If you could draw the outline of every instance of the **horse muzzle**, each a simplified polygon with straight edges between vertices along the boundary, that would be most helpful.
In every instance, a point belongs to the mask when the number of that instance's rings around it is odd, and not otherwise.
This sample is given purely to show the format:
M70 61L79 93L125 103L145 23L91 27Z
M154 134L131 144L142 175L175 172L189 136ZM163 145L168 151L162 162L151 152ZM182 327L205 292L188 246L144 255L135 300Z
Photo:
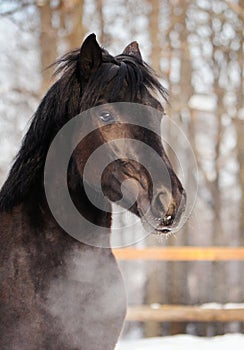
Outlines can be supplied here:
M163 190L159 191L153 198L150 203L144 203L138 197L138 211L140 215L143 225L145 228L159 234L166 234L177 231L180 226L182 215L184 213L186 205L186 193L182 187L182 191L178 190L177 195L173 196L169 191Z

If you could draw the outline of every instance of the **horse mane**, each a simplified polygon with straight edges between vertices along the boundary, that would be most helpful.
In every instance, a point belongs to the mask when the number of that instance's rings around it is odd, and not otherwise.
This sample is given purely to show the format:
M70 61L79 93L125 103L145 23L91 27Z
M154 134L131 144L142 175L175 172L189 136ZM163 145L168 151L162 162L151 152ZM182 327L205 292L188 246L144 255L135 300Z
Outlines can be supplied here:
M20 149L15 159L6 181L3 186L0 192L0 211L7 211L29 198L30 193L35 195L36 202L40 198L40 194L43 193L43 172L46 156L51 143L57 133L67 121L81 112L99 103L99 100L103 94L105 85L113 84L113 89L106 98L106 102L114 102L118 101L129 102L137 102L136 97L138 94L142 96L145 91L153 90L158 92L163 98L167 100L167 91L163 88L152 69L144 62L136 57L131 55L123 54L113 57L106 50L102 49L102 63L89 80L85 88L85 82L83 77L79 68L80 56L80 49L76 49L68 53L59 59L51 66L56 65L55 75L60 75L60 77L48 91L42 100L32 119L29 129L24 138ZM126 93L121 97L120 95L122 87L126 80L127 86Z

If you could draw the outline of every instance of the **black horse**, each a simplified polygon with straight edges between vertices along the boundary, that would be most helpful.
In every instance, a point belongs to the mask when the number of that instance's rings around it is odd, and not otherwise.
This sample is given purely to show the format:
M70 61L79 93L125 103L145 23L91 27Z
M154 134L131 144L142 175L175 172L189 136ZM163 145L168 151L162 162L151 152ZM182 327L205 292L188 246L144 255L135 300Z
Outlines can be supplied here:
M54 218L47 202L44 185L44 167L50 145L61 128L76 115L95 106L116 102L130 102L150 106L163 112L162 104L154 97L156 92L165 98L166 92L148 65L142 60L138 45L134 42L127 46L122 54L114 57L98 45L95 35L91 34L86 39L80 49L70 52L58 61L57 73L61 76L47 93L37 110L7 179L0 193L0 280L0 350L66 350L110 350L114 348L122 328L126 310L126 300L122 278L114 257L110 248L97 247L82 243L67 234ZM148 145L160 156L165 166L156 182L156 190L152 193L152 183L149 172L137 161L129 159L118 159L107 166L102 174L102 185L103 193L111 202L120 199L122 182L127 179L132 179L138 184L138 193L136 201L129 209L140 218L142 214L141 208L149 203L152 208L147 221L152 227L156 221L155 231L164 233L170 231L172 227L177 225L185 203L185 193L164 151L160 138L156 133L141 127L122 123L122 116L118 115L114 121L112 113L105 111L90 117L97 126L96 130L81 141L71 157L67 176L70 195L81 215L98 226L109 229L111 225L111 217L110 210L103 210L95 206L88 197L84 189L83 172L87 160L94 150L106 141L125 137L138 140ZM91 176L88 185L95 198L102 201L101 193L97 193ZM59 181L59 173L53 169L53 181ZM170 178L170 187L164 176L166 168ZM160 121L156 120L156 127L160 128Z

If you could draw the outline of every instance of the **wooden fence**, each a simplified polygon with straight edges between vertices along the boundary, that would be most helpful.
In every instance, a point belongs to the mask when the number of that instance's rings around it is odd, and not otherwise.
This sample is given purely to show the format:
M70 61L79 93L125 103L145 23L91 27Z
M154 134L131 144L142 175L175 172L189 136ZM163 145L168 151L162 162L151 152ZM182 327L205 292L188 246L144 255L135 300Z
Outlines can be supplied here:
M156 247L134 248L115 249L114 253L118 260L138 260L179 261L229 261L244 260L244 247L192 247Z
M212 308L206 308L199 306L167 305L151 304L153 305L141 305L128 308L127 317L127 321L136 321L145 322L149 321L164 322L230 322L235 321L244 322L244 308L240 307L224 308L226 307ZM146 247L144 248L135 248L115 249L114 253L117 259L124 260L171 261L244 261L244 247Z

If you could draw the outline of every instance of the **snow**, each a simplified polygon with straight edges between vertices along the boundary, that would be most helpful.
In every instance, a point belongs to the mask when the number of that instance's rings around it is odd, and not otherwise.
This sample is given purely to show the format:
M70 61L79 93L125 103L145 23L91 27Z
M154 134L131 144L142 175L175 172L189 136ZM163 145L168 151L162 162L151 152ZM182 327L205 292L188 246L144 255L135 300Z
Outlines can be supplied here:
M189 107L196 110L201 110L207 112L213 112L215 111L217 107L217 103L216 96L212 95L198 95L196 94L191 97L188 103L189 103Z
M231 303L221 304L214 302L210 302L212 303L206 303L201 305L201 308L206 309L244 309L244 303Z
M122 341L117 344L115 350L175 350L181 350L185 349L189 350L193 349L196 350L228 350L232 348L236 350L244 350L244 334L225 334L227 335L213 337L209 338L205 338L188 335L180 335L157 338L150 338L132 341Z

